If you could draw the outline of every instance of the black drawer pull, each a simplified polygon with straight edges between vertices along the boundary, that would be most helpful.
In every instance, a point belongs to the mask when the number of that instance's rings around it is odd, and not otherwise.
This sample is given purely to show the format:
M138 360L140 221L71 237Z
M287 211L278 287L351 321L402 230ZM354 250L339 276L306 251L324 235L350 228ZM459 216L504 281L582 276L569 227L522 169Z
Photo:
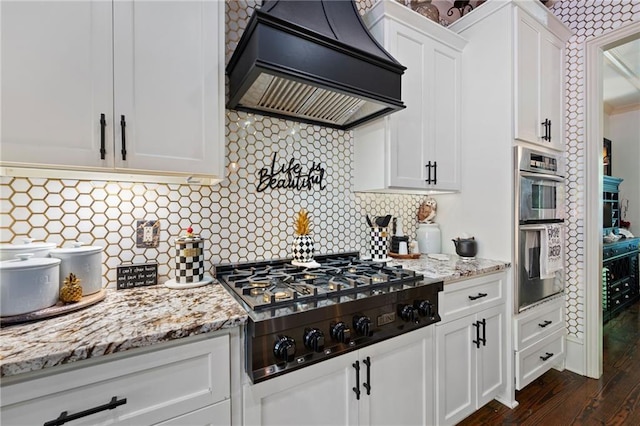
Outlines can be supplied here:
M486 293L478 293L478 295L474 296L468 296L470 300L475 300L488 296L488 294Z
M116 396L113 396L110 402L106 404L83 411L75 414L69 415L67 411L62 412L59 417L53 420L44 423L44 426L57 426L62 425L68 422L97 413L102 411L111 410L119 406L127 403L127 399L125 398L118 400Z
M476 348L480 348L481 339L480 338L479 331L480 327L480 323L481 322L477 321L472 324L474 328L475 326L476 332L476 340L472 340L472 343L476 345Z
M359 361L356 361L356 362L352 364L356 372L356 387L353 387L352 389L356 395L357 400L361 399L360 398L361 391L360 390L360 370Z
M551 358L554 354L553 353L545 352L547 353L544 356L540 356L540 359L543 361L545 361Z
M551 322L553 321L546 320L542 323L538 323L539 327L544 328L553 323Z
M125 130L126 126L125 115L121 115L121 119L120 123L121 127L121 148L122 160L126 162L126 153L127 155L126 146L126 141Z
M370 357L365 357L367 358L363 360L363 364L367 365L366 377L367 382L363 383L363 385L367 391L367 395L370 395L371 387L370 369L371 365Z
M101 136L100 155L100 159L104 161L106 153L105 140L105 129L106 125L105 114L101 114L100 117Z

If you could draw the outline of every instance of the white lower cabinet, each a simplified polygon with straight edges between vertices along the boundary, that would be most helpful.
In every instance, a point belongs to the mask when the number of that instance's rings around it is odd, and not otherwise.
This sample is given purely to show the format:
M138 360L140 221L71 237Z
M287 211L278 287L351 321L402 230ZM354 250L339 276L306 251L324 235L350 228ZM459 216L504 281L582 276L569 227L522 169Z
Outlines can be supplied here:
M156 350L150 349L132 350L131 356L125 353L110 360L108 356L58 368L49 373L44 370L34 377L30 375L23 378L16 376L2 381L0 419L3 425L40 425L66 417L66 422L75 425L149 425L159 423L169 425L230 425L230 336L225 334L209 338L201 338L182 344L158 345L164 348ZM115 408L109 409L109 403L115 403ZM56 422L48 424L63 424Z
M445 285L439 301L441 307L449 307L454 314L449 318L443 313L443 321L436 325L436 423L440 425L455 424L469 415L503 392L506 384L505 363L506 350L505 309L503 290L505 275L501 273ZM448 302L446 298L459 299L459 308ZM492 298L487 288L494 290L500 297ZM465 300L459 297L462 292L466 295Z
M566 333L564 315L564 297L556 299L525 311L514 318L514 336L516 389L520 390L553 367L563 368L566 351L565 335Z
M429 326L337 357L254 385L246 384L243 389L244 425L434 425L433 408L433 371L434 327Z

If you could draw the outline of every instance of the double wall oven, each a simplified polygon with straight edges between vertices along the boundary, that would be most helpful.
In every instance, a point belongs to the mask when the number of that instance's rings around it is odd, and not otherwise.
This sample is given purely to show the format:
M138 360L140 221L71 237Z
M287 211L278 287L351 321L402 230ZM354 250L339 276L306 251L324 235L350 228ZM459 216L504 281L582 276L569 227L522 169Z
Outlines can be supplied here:
M562 154L542 152L519 146L515 148L515 164L517 164L516 181L516 253L515 262L517 270L516 280L515 313L519 312L563 291L564 287L564 245L565 231L564 226L565 204L565 162Z

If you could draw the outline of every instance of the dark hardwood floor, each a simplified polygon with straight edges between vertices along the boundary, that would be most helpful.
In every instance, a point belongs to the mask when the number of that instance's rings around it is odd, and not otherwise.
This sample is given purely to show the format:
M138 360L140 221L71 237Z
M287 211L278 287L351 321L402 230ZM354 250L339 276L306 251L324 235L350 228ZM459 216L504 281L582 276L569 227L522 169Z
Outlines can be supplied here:
M548 372L516 394L519 406L511 410L494 400L459 424L462 425L542 425L546 426L567 425L640 425L640 301L605 324L603 342L603 376L597 380L584 377L568 371L559 372L553 369Z

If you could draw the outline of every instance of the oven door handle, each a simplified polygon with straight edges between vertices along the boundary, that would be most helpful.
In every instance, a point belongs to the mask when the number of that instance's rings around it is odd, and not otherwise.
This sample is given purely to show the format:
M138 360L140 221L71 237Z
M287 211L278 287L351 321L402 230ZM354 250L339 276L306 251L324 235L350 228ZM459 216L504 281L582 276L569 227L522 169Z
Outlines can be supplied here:
M520 225L519 228L522 231L543 231L547 229L549 224L550 225L564 225L564 221L555 223L550 223L547 225L537 225L533 224L529 225Z
M520 178L521 177L528 178L532 178L538 180L550 180L556 182L565 182L565 177L550 174L542 173L538 173L523 171L519 171Z

